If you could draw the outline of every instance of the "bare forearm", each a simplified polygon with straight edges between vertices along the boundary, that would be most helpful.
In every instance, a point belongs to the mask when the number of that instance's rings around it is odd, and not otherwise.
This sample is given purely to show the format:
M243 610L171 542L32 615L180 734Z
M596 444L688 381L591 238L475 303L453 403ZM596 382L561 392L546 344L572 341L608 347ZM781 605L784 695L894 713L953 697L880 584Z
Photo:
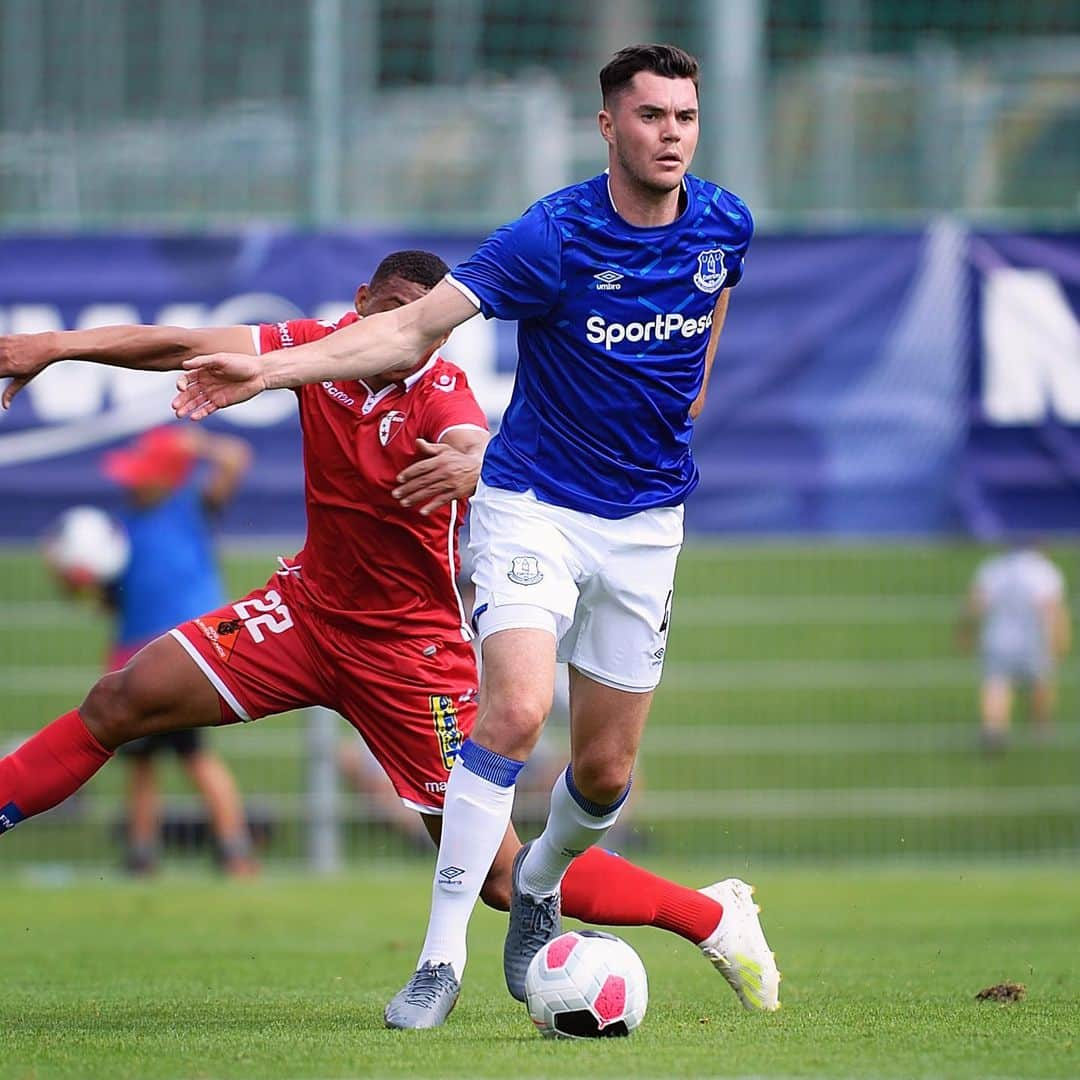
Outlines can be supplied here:
M689 412L691 420L696 420L704 408L708 386L727 313L730 296L730 290L725 290L721 295L714 309L710 338L707 346L702 383L698 394L691 406Z
M212 349L252 350L250 331L245 327L229 327L205 329L192 329L168 326L132 325L104 327L88 330L54 332L41 336L52 360L86 360L111 366L150 371L178 370L185 360Z
M397 310L369 317L317 341L264 354L262 372L267 388L291 388L320 381L361 379L385 371L413 366L421 353L438 339L428 340L415 323L399 318Z

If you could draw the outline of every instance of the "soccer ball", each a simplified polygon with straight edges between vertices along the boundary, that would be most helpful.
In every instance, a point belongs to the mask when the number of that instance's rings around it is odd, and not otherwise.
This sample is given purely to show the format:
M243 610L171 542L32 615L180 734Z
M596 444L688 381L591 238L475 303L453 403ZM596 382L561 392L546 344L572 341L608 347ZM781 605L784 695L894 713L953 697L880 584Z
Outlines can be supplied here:
M640 957L626 942L612 935L596 931L575 931L565 933L549 942L532 958L525 980L526 1001L530 1017L543 1036L561 1038L589 1038L626 1036L640 1024L645 1015L648 998L647 976Z
M68 585L75 588L90 585L105 585L117 579L127 566L130 553L129 539L120 524L104 511L92 506L76 506L65 511L50 528L43 541L43 553L48 566Z

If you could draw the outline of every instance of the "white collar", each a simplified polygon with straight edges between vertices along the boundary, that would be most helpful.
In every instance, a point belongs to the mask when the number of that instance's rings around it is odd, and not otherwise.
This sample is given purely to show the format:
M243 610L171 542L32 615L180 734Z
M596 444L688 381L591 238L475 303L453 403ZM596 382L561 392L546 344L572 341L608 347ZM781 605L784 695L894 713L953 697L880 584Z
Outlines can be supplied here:
M441 357L436 351L423 366L403 379L394 381L389 383L377 392L373 392L363 379L356 379L367 391L368 396L366 404L369 412L371 407L396 388L401 385L407 394L413 387L437 362Z
M611 187L610 170L606 167L603 172L607 178L606 183L606 188L610 205L616 215L622 218L614 199ZM689 199L688 188L685 173L681 183L682 190L687 193L688 201ZM676 220L682 215L678 214Z
M422 367L402 380L406 392L410 390L441 358L437 350Z

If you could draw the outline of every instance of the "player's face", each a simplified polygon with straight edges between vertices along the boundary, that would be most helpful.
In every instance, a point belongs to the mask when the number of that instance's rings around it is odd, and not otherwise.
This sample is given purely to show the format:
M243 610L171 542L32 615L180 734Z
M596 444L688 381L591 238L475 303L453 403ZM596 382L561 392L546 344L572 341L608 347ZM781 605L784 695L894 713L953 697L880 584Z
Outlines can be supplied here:
M648 72L638 72L629 86L617 94L599 114L600 130L610 148L611 167L619 169L633 182L648 190L663 194L678 188L693 158L699 136L698 97L694 83L688 79L671 79Z
M373 289L367 285L362 285L356 294L355 307L358 313L364 317L393 310L419 299L430 291L426 286L395 276L385 280ZM443 342L440 342L409 367L382 372L380 379L387 383L401 380L415 371L424 364Z

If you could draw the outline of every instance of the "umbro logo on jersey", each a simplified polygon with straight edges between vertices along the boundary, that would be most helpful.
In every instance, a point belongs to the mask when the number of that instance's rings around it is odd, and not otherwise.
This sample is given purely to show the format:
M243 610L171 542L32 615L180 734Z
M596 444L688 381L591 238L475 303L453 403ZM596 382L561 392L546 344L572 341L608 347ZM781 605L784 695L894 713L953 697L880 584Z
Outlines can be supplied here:
M621 274L612 270L606 270L593 275L597 283L596 287L598 291L611 291L618 290L622 287L620 283L624 276Z
M386 447L402 427L406 418L404 412L393 410L385 414L379 421L378 434L381 446Z
M455 390L457 381L456 376L452 376L443 374L432 385L437 389L449 393Z
M723 250L719 248L704 250L698 254L698 267L693 279L694 283L699 290L708 293L713 293L721 288L728 274L724 261L725 254Z

